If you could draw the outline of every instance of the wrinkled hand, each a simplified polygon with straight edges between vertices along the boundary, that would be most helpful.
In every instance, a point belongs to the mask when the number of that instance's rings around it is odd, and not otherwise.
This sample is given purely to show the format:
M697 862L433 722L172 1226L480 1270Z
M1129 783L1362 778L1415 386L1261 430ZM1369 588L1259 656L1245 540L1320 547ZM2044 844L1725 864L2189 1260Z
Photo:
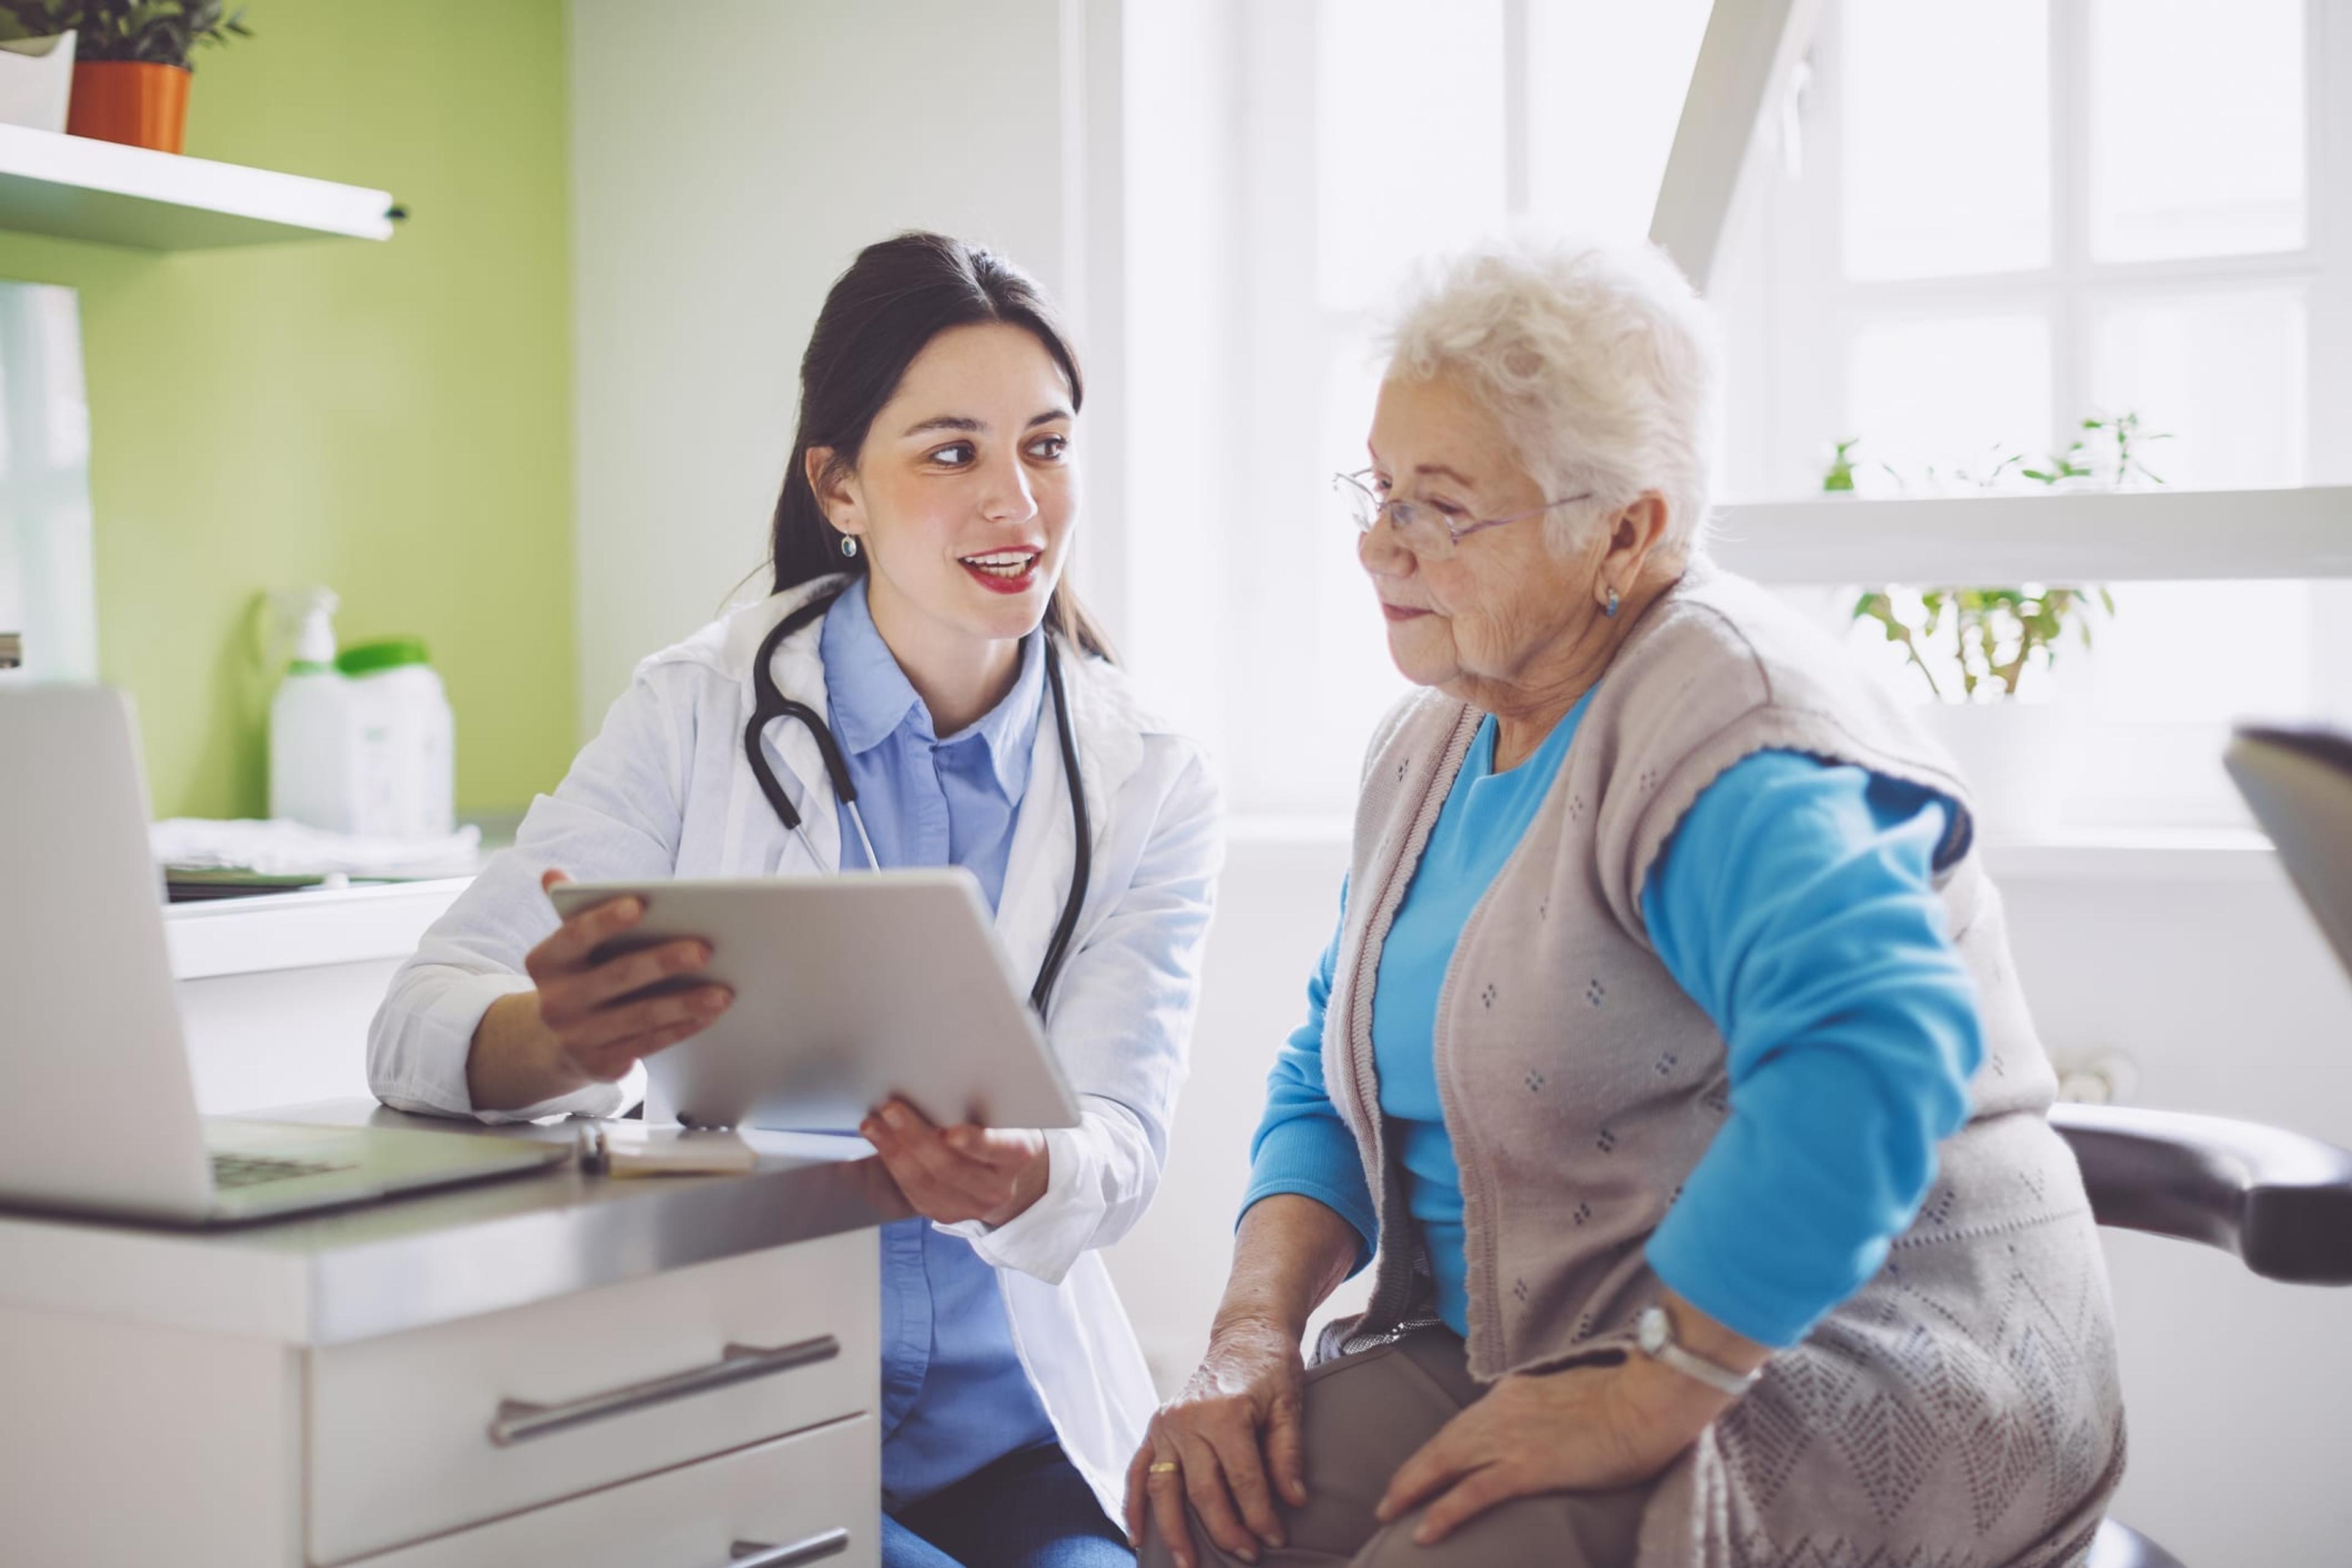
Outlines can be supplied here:
M893 1100L866 1118L858 1130L875 1148L900 1190L918 1213L941 1225L976 1220L1001 1226L1024 1212L1045 1192L1051 1164L1045 1133L1035 1130L992 1129L968 1124L940 1130L904 1100Z
M1476 1515L1514 1498L1558 1491L1612 1489L1648 1480L1665 1468L1732 1400L1640 1355L1619 1365L1505 1377L1448 1423L1397 1470L1377 1510L1383 1524L1428 1501L1412 1539L1421 1545L1432 1544Z
M523 966L535 986L539 1019L552 1037L562 1072L603 1083L619 1080L637 1060L699 1032L724 1012L732 1000L731 991L714 983L636 998L632 994L658 982L693 973L709 963L710 948L700 941L675 941L593 963L593 954L604 942L634 928L644 917L644 903L632 897L602 902L572 917L526 955ZM571 879L551 868L541 875L543 891Z
M1187 1498L1210 1538L1223 1550L1255 1564L1261 1546L1283 1547L1284 1536L1268 1476L1294 1509L1307 1502L1303 1428L1304 1368L1297 1334L1271 1324L1244 1321L1220 1326L1202 1363L1178 1394L1157 1413L1129 1470L1125 1516L1130 1540L1140 1546L1146 1510L1181 1568L1194 1568L1193 1545L1184 1512ZM1178 1466L1154 1474L1152 1465Z

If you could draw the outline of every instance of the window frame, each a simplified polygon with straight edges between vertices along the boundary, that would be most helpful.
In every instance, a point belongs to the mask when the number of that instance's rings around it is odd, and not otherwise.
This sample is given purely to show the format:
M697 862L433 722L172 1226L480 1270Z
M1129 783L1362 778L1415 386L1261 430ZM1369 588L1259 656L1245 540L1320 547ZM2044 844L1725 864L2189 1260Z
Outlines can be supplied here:
M1846 0L1824 0L1800 94L1801 158L1825 176L1798 181L1786 174L1791 150L1775 142L1751 210L1759 247L1766 317L1758 345L1764 361L1733 416L1760 431L1732 489L1748 497L1798 496L1819 487L1819 453L1851 431L1843 377L1854 335L1872 323L1929 315L2034 309L2052 324L2052 450L2063 448L2085 409L2094 333L2100 309L2116 302L2234 289L2249 284L2290 284L2302 292L2309 337L2301 486L2352 483L2352 451L2334 451L2324 437L2352 426L2352 199L2326 199L2352 177L2352 16L2330 16L2326 0L2305 0L2305 245L2294 251L2144 261L2100 262L2090 255L2092 151L2088 6L2080 0L2051 0L2052 262L2042 268L1971 276L1852 281L1843 276L1843 191L1833 163L1843 135L1841 85Z
M1781 142L1783 117L1769 114L1758 134L1769 140L1717 290L1746 307L1727 322L1733 345L1726 494L1809 499L1730 504L1718 513L1734 568L1785 583L1821 582L1824 560L1853 561L1843 581L1905 580L1887 557L1971 565L1981 579L2051 580L2030 565L2056 555L2094 581L2211 581L2288 577L2310 580L2310 686L2317 712L2352 722L2352 16L2320 0L2305 0L2305 243L2296 251L2103 263L2090 255L2092 148L2089 7L2080 0L2051 0L2052 258L2046 268L1965 277L1852 281L1843 275L1843 183L1834 158L1843 129L1840 75L1845 0L1824 0L1796 104L1799 145ZM1829 444L1849 435L1844 381L1855 335L1874 322L2027 307L2043 313L2052 330L2051 450L2063 449L2091 402L2087 392L2098 312L2115 302L2241 289L2249 285L2288 284L2302 292L2307 337L2301 482L2279 491L2186 491L1995 500L1822 498L1818 488ZM2099 799L2103 825L2205 826L2241 815L2207 783L2123 805ZM2259 515L2247 553L2216 546L2215 531L2233 507ZM2185 721L2178 726L2181 760L2210 750L2214 726ZM1792 160L1822 177L1794 178ZM2101 743L2095 723L2084 751Z
M1351 571L1344 526L1329 516L1322 410L1337 362L1361 344L1365 312L1329 308L1318 293L1318 0L1207 0L1193 20L1205 53L1184 65L1219 79L1231 124L1189 130L1202 170L1224 173L1198 190L1141 176L1127 149L1119 370L1192 399L1175 423L1138 382L1115 549L1108 552L1130 648L1156 702L1223 755L1234 809L1251 816L1319 816L1346 809L1363 733L1355 703L1330 689L1337 576ZM1733 569L1779 583L1822 582L1828 559L1845 582L1873 578L1888 552L1969 564L1966 574L1995 581L2047 554L2053 528L2084 576L2100 580L2342 575L2312 590L2333 606L2315 618L2314 655L2336 710L2352 716L2352 442L2320 438L2352 427L2352 198L2323 203L2318 192L2352 189L2352 11L2331 17L2329 0L2306 0L2305 247L2289 255L2094 265L2087 258L2088 104L2076 89L2090 19L2082 0L2053 0L2053 201L2073 216L2054 225L2053 265L2037 272L1965 280L1868 285L1873 310L1937 293L1956 304L2038 297L2053 313L2068 288L2079 301L2053 344L2053 444L2080 412L2095 296L2287 279L2307 292L2306 493L2255 531L2259 570L2221 570L2208 524L2223 495L2144 497L2187 505L2153 529L2137 516L2141 497L2043 497L2051 512L2014 513L2011 502L1822 498L1814 437L1843 423L1819 415L1844 358L1819 352L1838 303L1826 289L1780 310L1808 243L1829 245L1813 275L1837 278L1840 226L1788 200L1783 102L1767 102L1749 150L1703 146L1701 163L1745 165L1708 289L1729 340L1727 439L1718 489L1719 553ZM1512 216L1528 207L1532 100L1546 88L1527 43L1535 0L1501 0L1504 195ZM1134 316L1176 267L1229 313L1197 322L1177 363ZM1164 450L1170 439L1207 451L1234 500L1209 517L1174 494ZM1838 0L1828 0L1814 47L1804 152L1829 134ZM1126 92L1170 62L1128 55ZM1716 0L1714 20L1742 37L1737 0ZM1129 124L1131 140L1169 132ZM1834 204L1837 180L1811 184Z

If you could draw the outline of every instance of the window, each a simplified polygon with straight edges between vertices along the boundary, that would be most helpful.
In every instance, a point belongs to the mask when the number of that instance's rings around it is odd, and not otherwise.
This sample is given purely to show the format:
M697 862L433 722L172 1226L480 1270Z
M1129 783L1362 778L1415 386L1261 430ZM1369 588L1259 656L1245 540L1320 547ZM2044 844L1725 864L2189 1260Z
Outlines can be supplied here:
M1832 442L1860 436L1864 486L1925 485L1998 447L2038 457L2062 447L2084 413L2133 409L2169 438L2160 469L2168 482L2210 488L2304 484L2312 431L2308 359L2314 302L2343 294L2346 261L2313 237L2339 214L2315 209L2329 189L2311 178L2307 155L2322 71L2307 43L2306 0L1984 0L1966 7L1923 6L1898 0L1832 0L1824 8L1798 103L1740 261L1763 269L1771 397L1748 413L1769 425L1767 470L1744 476L1752 489L1793 494L1816 483Z
M1627 239L1644 233L1708 10L1707 0L1647 0L1640 6L1598 6L1582 0L1255 0L1234 7L1149 7L1129 24L1129 102L1157 106L1129 117L1123 157L1129 192L1148 192L1128 228L1126 286L1130 303L1126 370L1135 395L1125 541L1134 610L1127 634L1154 700L1219 751L1234 810L1249 816L1328 815L1352 806L1362 750L1380 714L1407 689L1387 657L1384 630L1329 476L1360 467L1380 367L1372 313L1416 260L1530 208ZM1220 112L1231 117L1233 212L1192 199L1188 177ZM1147 457L1177 432L1210 454L1209 515ZM1228 304L1217 320L1181 319L1179 301L1201 299L1204 275L1231 280ZM1203 388L1184 415L1141 406L1188 375ZM1201 51L1226 51L1237 101L1209 110L1218 88ZM1215 374L1198 370L1203 353L1220 358Z
M2332 365L2352 346L2343 180L2314 177L2352 86L2330 62L2346 53L2346 17L2305 0L1987 0L1961 8L1894 0L1830 0L1732 267L1745 271L1756 356L1734 379L1734 488L1757 496L1816 490L1833 442L1858 437L1856 487L1864 495L2037 489L2019 461L2064 450L2084 416L2132 412L2166 438L2147 448L2147 465L2171 488L2246 489L2346 480L2347 400ZM2241 823L2245 817L2216 760L2231 719L2342 715L2342 587L2333 584L2118 583L2116 617L2096 626L2096 651L2061 657L2056 685L2080 743L2068 820L2098 826Z
M2321 0L1827 0L1798 89L1772 111L1714 292L1731 349L1725 499L1816 494L1832 442L1862 436L1863 490L2033 487L2000 456L2062 450L2086 412L2133 410L2168 437L2150 458L2169 486L2238 489L2352 481L2352 170L2331 177L2328 148L2352 149L2352 16ZM1241 5L1144 9L1129 25L1126 372L1132 391L1124 569L1139 587L1129 637L1160 701L1222 753L1235 810L1256 816L1346 810L1370 727L1402 689L1328 476L1359 466L1379 370L1371 311L1414 259L1520 212L1612 239L1645 233L1711 5L1705 0L1255 0ZM2343 712L2352 699L2352 605L2341 585L2122 583L2095 658L2062 658L2059 687L2092 721L2070 816L2085 824L2239 821L2235 798L2212 760L2233 716Z

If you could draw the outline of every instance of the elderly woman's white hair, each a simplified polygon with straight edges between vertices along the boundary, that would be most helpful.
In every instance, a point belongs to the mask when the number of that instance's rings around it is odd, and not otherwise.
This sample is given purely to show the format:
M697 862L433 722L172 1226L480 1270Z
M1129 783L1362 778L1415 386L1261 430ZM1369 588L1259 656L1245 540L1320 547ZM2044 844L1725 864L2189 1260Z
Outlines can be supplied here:
M1559 509L1554 540L1567 543L1590 528L1590 521L1654 489L1667 504L1666 553L1696 552L1703 542L1718 438L1719 351L1713 317L1672 262L1654 248L1595 246L1521 231L1485 241L1428 266L1404 293L1386 333L1390 379L1454 378L1497 419L1530 476L1553 498L1593 491L1597 506Z

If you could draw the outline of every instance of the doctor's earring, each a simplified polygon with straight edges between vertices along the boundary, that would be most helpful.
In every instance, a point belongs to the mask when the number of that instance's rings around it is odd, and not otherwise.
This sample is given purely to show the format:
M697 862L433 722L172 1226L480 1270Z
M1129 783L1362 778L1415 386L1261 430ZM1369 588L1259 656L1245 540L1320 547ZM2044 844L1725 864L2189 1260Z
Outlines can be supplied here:
M858 553L859 548L857 540L853 536L843 536L840 544L841 554L846 559L855 559Z

